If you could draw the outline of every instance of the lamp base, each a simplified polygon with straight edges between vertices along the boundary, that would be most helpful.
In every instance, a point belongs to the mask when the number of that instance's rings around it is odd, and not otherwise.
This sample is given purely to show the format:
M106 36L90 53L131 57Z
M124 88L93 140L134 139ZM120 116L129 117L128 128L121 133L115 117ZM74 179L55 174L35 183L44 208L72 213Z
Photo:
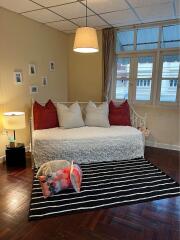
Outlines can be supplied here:
M7 147L11 148L15 148L15 142L9 142L9 146Z
M13 148L23 148L24 146L24 144L23 143L9 142L9 146L8 144L7 147L8 149Z

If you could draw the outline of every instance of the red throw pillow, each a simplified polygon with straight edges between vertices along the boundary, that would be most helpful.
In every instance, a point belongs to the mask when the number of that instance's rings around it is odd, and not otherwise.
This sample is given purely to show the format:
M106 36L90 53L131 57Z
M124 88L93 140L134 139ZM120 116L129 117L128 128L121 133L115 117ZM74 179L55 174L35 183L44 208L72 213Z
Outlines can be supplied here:
M109 119L110 125L116 125L127 126L131 126L130 116L130 112L129 105L126 99L120 106L116 106L113 101L110 101L109 106Z
M51 100L49 100L46 104L45 106L40 105L39 103L35 101L34 105L33 103L33 108L34 124L34 128L35 130L40 129L45 129L59 127L58 119L57 115L57 111L56 108Z

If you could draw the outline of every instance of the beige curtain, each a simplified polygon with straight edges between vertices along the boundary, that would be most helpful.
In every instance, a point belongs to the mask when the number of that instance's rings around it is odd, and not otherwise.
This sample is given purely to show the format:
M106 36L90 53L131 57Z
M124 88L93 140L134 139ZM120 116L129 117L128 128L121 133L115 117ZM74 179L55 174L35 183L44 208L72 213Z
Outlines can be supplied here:
M111 97L111 93L113 82L113 78L115 63L115 32L114 28L106 28L108 29L103 29L102 44L103 44L102 49L103 47L103 63L104 67L103 82L103 100L108 101L109 101Z

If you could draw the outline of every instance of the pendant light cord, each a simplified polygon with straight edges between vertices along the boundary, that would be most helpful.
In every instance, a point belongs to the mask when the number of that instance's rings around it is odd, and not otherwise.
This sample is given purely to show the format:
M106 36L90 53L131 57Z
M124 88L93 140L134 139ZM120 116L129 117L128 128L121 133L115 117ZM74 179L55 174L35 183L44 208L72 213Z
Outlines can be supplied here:
M86 28L87 26L87 0L86 1Z

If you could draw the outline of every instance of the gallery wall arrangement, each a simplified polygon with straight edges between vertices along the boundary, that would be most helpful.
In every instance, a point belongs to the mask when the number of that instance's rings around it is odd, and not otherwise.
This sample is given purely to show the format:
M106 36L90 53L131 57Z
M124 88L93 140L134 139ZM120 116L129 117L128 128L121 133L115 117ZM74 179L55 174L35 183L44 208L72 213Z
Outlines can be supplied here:
M45 88L48 84L48 75L55 71L55 62L53 61L49 61L47 68L47 71L44 76L41 76L40 79L37 79L37 73L38 66L37 66L34 64L29 64L28 67L28 73L30 80L32 83L33 84L29 86L30 91L30 95L39 93L39 86L44 86ZM23 71L20 70L20 71L15 70L13 74L13 80L15 84L16 85L18 86L23 85L23 81L25 81L25 79L23 79ZM34 85L33 82L34 79L36 79L38 80L39 84ZM20 67L19 69L21 69Z

